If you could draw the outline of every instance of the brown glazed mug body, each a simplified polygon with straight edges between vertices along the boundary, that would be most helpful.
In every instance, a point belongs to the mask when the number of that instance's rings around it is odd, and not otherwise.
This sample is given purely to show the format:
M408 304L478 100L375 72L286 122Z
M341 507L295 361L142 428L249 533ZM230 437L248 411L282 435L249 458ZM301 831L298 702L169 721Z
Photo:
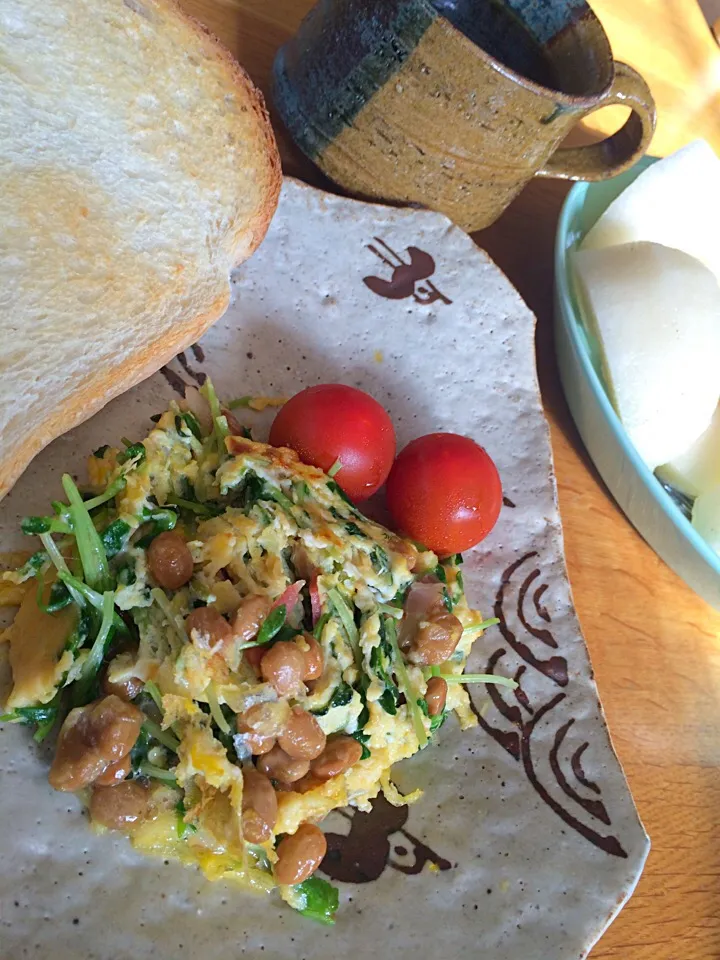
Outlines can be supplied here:
M613 60L609 42L600 22L583 0L321 0L304 20L297 34L277 54L274 70L274 100L282 118L297 144L332 180L350 192L369 197L421 204L443 212L468 231L491 225L532 176L593 180L608 178L630 167L648 148L655 126L655 108L648 85L631 67ZM626 104L632 112L621 130L600 143L571 148L559 146L574 125L585 116L609 104Z

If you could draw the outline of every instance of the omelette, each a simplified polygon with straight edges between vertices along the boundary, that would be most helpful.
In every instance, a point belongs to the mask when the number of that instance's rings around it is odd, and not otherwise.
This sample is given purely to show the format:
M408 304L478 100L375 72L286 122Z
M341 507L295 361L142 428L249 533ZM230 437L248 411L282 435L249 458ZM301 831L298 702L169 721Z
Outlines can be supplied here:
M421 792L402 797L392 781L392 765L426 747L451 711L464 729L475 724L464 681L500 679L463 675L471 645L488 624L465 601L460 555L443 559L368 519L349 501L333 477L301 462L293 451L258 442L222 408L209 381L203 389L203 404L172 404L141 443L124 442L124 450L104 446L88 458L88 483L81 492L69 474L62 479L66 500L53 502L51 515L24 518L21 529L39 545L0 577L0 604L19 608L5 635L14 682L2 720L32 725L35 739L57 738L48 781L56 789L77 794L87 806L94 829L123 831L137 850L198 866L210 880L225 879L265 893L274 890L297 911L331 924L338 905L338 891L316 874L327 849L319 824L331 810L351 805L366 812L380 791L395 805L414 801Z

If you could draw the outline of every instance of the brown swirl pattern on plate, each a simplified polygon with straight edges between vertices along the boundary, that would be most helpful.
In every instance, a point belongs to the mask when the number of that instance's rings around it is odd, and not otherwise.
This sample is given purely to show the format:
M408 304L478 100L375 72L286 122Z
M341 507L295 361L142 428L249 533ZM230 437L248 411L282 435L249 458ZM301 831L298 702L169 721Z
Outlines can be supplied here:
M511 727L489 722L473 701L473 709L480 725L513 759L521 763L529 783L551 810L570 827L591 843L609 855L627 859L627 853L616 836L601 833L581 821L571 805L564 806L555 799L538 774L532 751L532 736L537 724L567 698L564 692L552 693L552 687L566 688L568 684L568 666L566 658L557 654L545 659L529 647L533 639L552 649L557 649L557 643L550 629L534 627L529 621L526 607L530 588L542 574L538 566L528 569L528 561L537 561L537 553L532 551L519 558L504 571L497 593L494 608L501 634L514 653L525 662L515 672L515 679L521 684L512 694L516 703L508 703L498 686L487 685L488 694L500 717L505 719ZM584 797L570 781L560 766L559 751L576 720L571 717L557 728L548 759L556 783L567 798L591 817L610 827L612 822L602 800ZM547 699L533 705L522 687L522 679L528 668L542 674L549 686ZM599 795L602 791L598 784L588 781L584 774L580 758L590 745L586 740L573 751L570 767L576 782ZM537 586L530 601L538 617L545 623L551 623L551 617L540 601L549 586L544 583ZM531 640L520 639L509 627L506 612L509 607L514 607L518 619ZM487 659L486 672L494 673L507 653L506 647L498 647Z

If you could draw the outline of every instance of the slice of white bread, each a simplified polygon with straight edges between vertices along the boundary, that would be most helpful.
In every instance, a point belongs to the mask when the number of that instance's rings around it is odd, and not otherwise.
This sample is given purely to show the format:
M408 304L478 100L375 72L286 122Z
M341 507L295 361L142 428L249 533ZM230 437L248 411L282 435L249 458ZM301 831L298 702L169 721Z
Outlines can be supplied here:
M276 206L282 180L277 149L261 95L230 55L171 0L0 0L0 497L44 445L96 412L112 398L149 375L198 338L228 307L230 269L248 257L263 239Z

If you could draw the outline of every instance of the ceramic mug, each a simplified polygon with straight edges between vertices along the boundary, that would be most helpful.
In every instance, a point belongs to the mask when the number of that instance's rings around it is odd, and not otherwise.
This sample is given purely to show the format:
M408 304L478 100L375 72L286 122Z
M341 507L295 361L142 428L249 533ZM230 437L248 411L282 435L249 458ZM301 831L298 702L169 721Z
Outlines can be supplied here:
M476 230L491 224L533 176L596 180L612 177L632 165L648 148L655 126L655 107L648 85L634 69L613 60L609 41L599 21L584 0L321 0L303 21L296 36L279 50L274 65L274 101L296 144L335 182L352 193L389 200L418 203L444 212L466 230ZM559 146L570 130L581 118L609 104L624 104L632 111L623 128L602 142L578 147Z

